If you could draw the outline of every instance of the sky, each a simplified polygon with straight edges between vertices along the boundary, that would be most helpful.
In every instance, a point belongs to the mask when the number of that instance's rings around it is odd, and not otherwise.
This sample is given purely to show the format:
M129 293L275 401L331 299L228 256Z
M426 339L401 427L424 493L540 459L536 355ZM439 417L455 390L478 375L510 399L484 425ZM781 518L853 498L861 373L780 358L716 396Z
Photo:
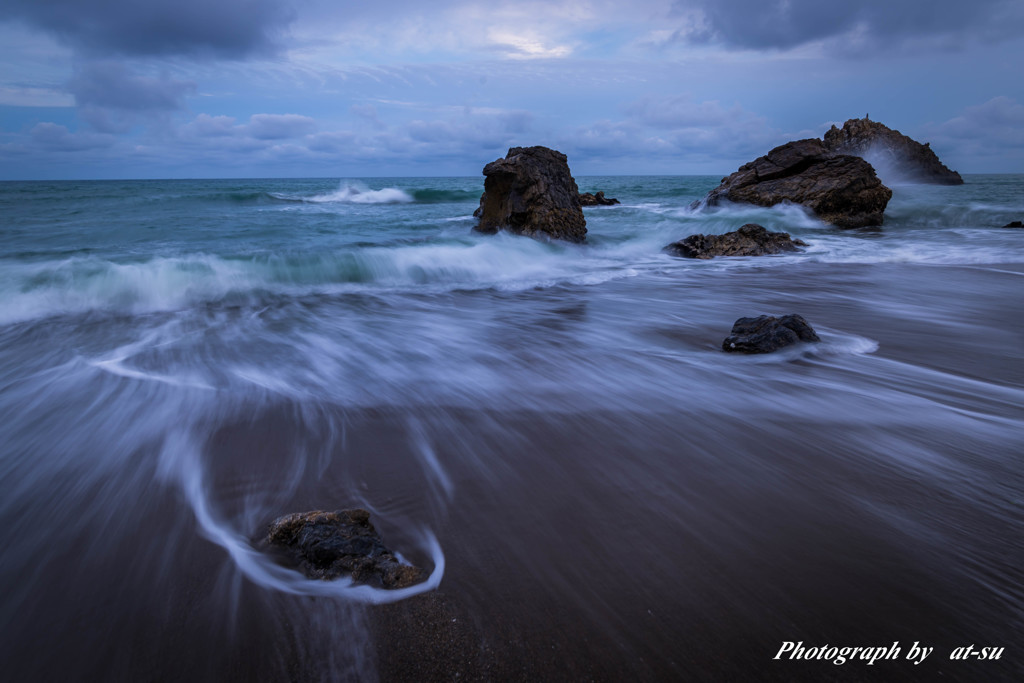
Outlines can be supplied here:
M514 146L545 145L566 153L574 175L667 174L726 174L787 140L821 136L831 125L866 115L930 145L948 166L963 173L1024 173L1024 0L551 0L542 1L398 0L5 0L0 6L0 180L123 178L470 176Z

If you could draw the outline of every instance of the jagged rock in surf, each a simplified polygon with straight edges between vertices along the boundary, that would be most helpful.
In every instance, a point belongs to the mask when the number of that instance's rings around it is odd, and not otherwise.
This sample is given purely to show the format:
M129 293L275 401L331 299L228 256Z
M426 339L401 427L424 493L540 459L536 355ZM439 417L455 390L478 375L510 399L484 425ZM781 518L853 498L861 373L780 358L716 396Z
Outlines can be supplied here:
M1024 223L1021 221L1013 221L1003 226L1005 228L1024 228Z
M620 204L619 200L615 198L606 198L604 191L599 191L595 194L587 193L583 193L579 195L580 202L582 206L607 206Z
M853 228L881 225L885 208L892 195L892 191L881 183L870 164L858 157L833 153L818 139L806 139L787 143L773 149L766 155L744 165L725 179L702 200L694 203L693 209L704 205L713 206L724 201L769 206L790 202L806 206L822 221L844 228Z
M400 563L387 547L369 520L369 512L360 508L330 512L315 511L285 515L270 524L264 541L289 563L299 569L309 578L328 580L348 575L356 582L389 589L404 588L424 581L428 574L420 568Z
M927 143L922 144L905 135L878 122L865 118L847 120L841 129L834 125L824 134L824 146L835 153L858 156L867 160L878 170L883 169L895 178L913 182L954 185L964 184L960 174L944 165Z
M806 242L791 238L789 234L784 232L771 232L759 224L744 224L738 230L719 235L692 235L664 247L663 251L674 256L699 259L708 259L718 256L757 256L799 251L798 247L807 246Z
M723 351L752 354L772 352L801 341L806 342L817 342L821 340L802 316L795 314L779 317L765 315L738 319L733 325L730 336L722 342Z
M517 234L579 242L584 242L586 235L586 223L581 207L577 185L570 172L566 155L542 146L510 148L506 156L484 166L485 188L478 211L480 221L474 230L489 234L504 230Z

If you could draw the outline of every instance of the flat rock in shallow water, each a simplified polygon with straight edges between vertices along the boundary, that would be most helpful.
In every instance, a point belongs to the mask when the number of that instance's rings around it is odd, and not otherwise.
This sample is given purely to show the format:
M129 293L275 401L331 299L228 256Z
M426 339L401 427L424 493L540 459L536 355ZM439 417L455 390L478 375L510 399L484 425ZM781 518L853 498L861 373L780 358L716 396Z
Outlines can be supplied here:
M1020 221L1013 221L1003 226L1005 228L1024 228L1024 224Z
M725 352L754 353L770 353L800 341L809 342L818 342L820 338L801 315L791 314L780 318L766 315L739 319L734 323L730 336L723 341L722 347Z
M369 520L369 512L360 508L330 512L316 511L289 514L277 519L269 526L266 542L310 578L327 580L349 575L353 581L390 589L402 588L422 582L428 576L422 569L400 563L387 547Z
M579 195L579 199L582 206L607 206L620 204L619 200L615 198L606 198L604 191L599 191L595 194L587 193L583 193Z
M720 235L692 235L677 242L668 245L662 250L674 256L701 259L708 259L718 256L757 256L799 251L798 247L807 246L803 241L791 238L787 232L771 232L762 226L750 223L742 226L738 230Z

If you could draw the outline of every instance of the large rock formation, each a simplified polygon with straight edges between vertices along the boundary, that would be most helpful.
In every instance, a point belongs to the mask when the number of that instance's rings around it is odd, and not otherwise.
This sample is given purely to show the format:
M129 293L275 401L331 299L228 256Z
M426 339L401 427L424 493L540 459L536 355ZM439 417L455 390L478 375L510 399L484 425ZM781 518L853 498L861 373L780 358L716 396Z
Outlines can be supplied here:
M787 201L806 206L820 219L842 228L852 228L881 225L884 210L893 193L881 183L870 164L858 157L837 154L828 150L819 139L806 139L787 143L773 149L766 155L744 165L728 177L701 202L696 202L694 206L719 204L722 200L766 206L772 206Z
M740 318L734 323L730 336L723 341L722 347L725 352L736 352L752 354L772 352L800 341L809 342L819 342L820 338L801 315L791 314L780 318L764 315L753 318Z
M1013 221L1003 226L1005 228L1024 228L1024 223L1021 221Z
M477 214L480 220L475 230L490 234L502 230L533 237L544 237L583 243L586 235L586 223L581 207L577 185L570 172L565 155L545 147L536 146L525 148L510 148L506 157L487 164L484 168L485 188Z
M878 171L894 180L951 185L964 184L960 174L945 166L931 149L929 143L922 144L880 123L866 119L848 119L840 130L834 125L824 134L824 146L835 153L858 156L868 161Z
M270 525L265 541L308 577L316 579L333 579L345 575L350 576L356 583L366 583L389 589L402 588L421 582L427 578L426 572L416 567L401 564L387 547L369 520L369 513L361 508L331 512L319 511L291 514L278 518Z
M718 256L756 256L798 251L800 246L807 246L805 242L798 239L792 239L787 232L771 232L762 226L753 223L744 225L737 230L720 235L692 235L674 243L668 245L662 250L674 256L701 259L708 259Z

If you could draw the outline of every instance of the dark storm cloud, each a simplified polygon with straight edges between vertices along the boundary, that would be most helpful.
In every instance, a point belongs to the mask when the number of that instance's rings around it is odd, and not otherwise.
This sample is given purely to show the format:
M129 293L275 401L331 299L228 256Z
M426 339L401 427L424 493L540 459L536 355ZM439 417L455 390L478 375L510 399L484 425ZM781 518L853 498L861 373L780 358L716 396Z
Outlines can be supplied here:
M48 122L43 122L34 126L30 132L30 138L38 147L49 150L68 152L110 147L114 144L115 139L112 135L89 132L72 133L69 129L64 126Z
M185 109L185 97L195 93L196 83L173 79L165 75L154 77L136 74L123 65L115 62L94 62L85 64L77 69L69 84L69 89L75 98L79 116L95 130L104 133L124 133L139 125L163 124L170 113Z
M155 78L137 75L120 63L112 62L98 62L87 64L78 70L69 85L79 107L88 106L136 111L169 111L183 108L185 96L195 93L196 84L192 82L175 80L165 76Z
M316 128L315 120L306 116L294 114L277 115L273 114L257 114L250 117L250 121L245 131L248 136L261 140L281 140L298 137L315 132Z
M943 159L951 158L948 163L954 167L972 164L976 167L1000 169L1000 159L1009 152L1016 155L1016 164L1009 170L1020 170L1020 160L1024 155L1024 106L1005 96L998 96L984 103L966 108L961 115L939 124L930 124L923 127L923 139L929 140ZM943 150L950 150L950 154L946 155Z
M289 3L277 0L89 0L5 0L0 5L0 20L20 20L54 34L73 46L96 54L157 55L187 54L237 58L275 51L278 39L295 15Z
M842 38L835 48L851 50L874 48L899 47L905 43L924 40L947 46L970 39L997 40L1018 36L1024 24L1024 3L1014 0L856 0L846 2L833 2L822 0L676 0L675 9L690 18L690 26L680 31L679 37L694 42L718 41L734 47L757 49L786 49L821 39Z

